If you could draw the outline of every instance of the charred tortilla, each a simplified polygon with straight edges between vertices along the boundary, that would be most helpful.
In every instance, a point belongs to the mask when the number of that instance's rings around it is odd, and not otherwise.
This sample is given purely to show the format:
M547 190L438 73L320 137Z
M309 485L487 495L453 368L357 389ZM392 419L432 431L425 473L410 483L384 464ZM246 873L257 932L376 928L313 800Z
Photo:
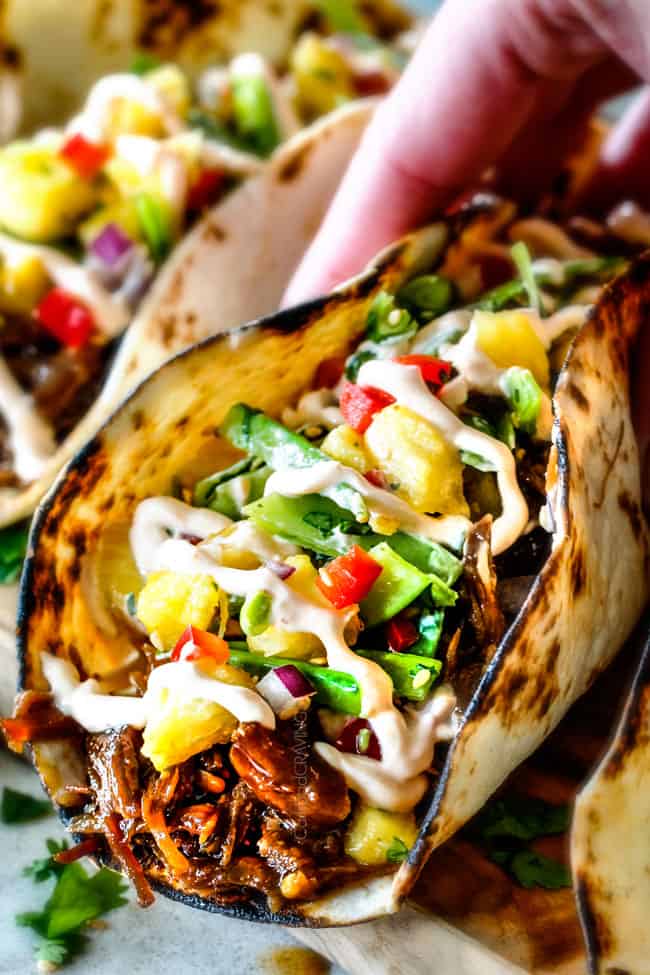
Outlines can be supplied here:
M437 749L435 772L417 810L418 837L370 868L356 867L339 851L351 804L340 776L311 754L308 793L296 792L280 733L269 732L268 718L240 726L230 750L202 753L198 766L181 762L156 775L146 763L136 772L141 739L135 730L85 734L75 721L52 708L41 666L45 659L70 661L80 677L99 677L106 687L123 688L131 672L140 687L153 651L125 615L113 612L107 594L128 551L126 534L141 501L187 488L238 457L218 430L233 405L244 402L256 417L278 418L315 385L319 364L352 353L365 334L367 316L382 292L393 294L424 271L446 273L471 303L473 259L512 227L513 209L484 201L483 209L428 229L389 250L366 274L337 294L196 346L166 365L140 387L70 465L38 512L31 541L33 551L23 579L19 627L23 694L13 729L31 741L36 768L75 831L98 835L98 855L122 866L136 879L145 900L147 878L158 889L200 907L289 923L344 924L396 910L430 853L467 821L525 757L530 755L617 652L637 620L647 596L647 538L640 506L639 465L629 406L628 360L650 295L650 263L644 257L606 289L571 345L554 390L552 442L542 462L547 471L535 504L535 462L517 471L532 483L528 504L538 519L545 500L546 547L530 532L523 555L515 553L498 518L474 520L465 547L463 604L479 637L468 665L451 633L440 654L461 709L448 751ZM194 852L181 837L203 833L196 802L214 803L191 783L227 770L220 806L236 833L218 831L214 855ZM495 596L489 545L490 533L496 540L496 577L526 579L514 615ZM141 789L149 812L131 849L118 825L135 817ZM309 839L296 840L296 808L309 825ZM72 786L85 786L89 769L91 791L84 809ZM244 855L240 830L251 838L259 855ZM190 533L181 540L185 554L201 540ZM298 873L315 885L296 889ZM132 770L116 782L110 769ZM407 862L396 864L410 845ZM391 328L405 321L393 315Z

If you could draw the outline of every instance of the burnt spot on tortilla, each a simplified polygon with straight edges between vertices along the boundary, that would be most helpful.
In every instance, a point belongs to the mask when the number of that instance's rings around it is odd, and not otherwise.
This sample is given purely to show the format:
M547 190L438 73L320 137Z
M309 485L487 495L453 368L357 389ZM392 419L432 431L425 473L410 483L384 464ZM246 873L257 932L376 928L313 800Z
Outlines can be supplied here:
M187 35L199 30L202 26L224 12L224 8L228 8L231 13L236 11L238 1L227 3L222 0L145 0L140 5L140 21L137 37L138 46L148 50L165 51L175 41L179 46Z
M282 183L289 183L294 181L302 172L316 144L315 142L308 142L298 147L284 163L278 172L277 177L278 181Z
M609 953L612 943L611 933L601 912L595 914L592 909L593 898L596 893L593 889L593 882L585 875L584 871L578 871L575 880L575 886L576 896L582 917L585 937L590 958L595 959Z
M42 530L46 536L53 537L57 534L62 520L71 506L77 498L87 496L101 477L107 472L109 466L108 459L100 440L96 438L87 445L86 449L78 458L55 497L47 514Z
M571 587L574 597L580 596L586 586L587 574L584 550L580 547L576 546L573 550L570 559L570 569Z
M175 430L179 432L183 430L188 424L190 419L189 416L185 415L177 420L175 424Z
M10 44L2 46L0 50L0 62L8 71L17 71L21 68L23 60L21 53L18 48Z
M619 493L618 498L618 504L621 509L626 515L630 523L634 537L640 537L643 527L643 517L640 506L636 500L628 492L624 490Z
M137 409L131 412L131 421L133 429L136 432L142 429L145 423L145 415L142 409Z
M228 235L225 229L217 223L211 221L206 226L204 232L204 237L207 239L211 239L218 243L222 243L227 239Z
M574 380L571 380L565 384L565 391L568 396L573 399L576 404L583 412L588 413L590 408L589 400Z

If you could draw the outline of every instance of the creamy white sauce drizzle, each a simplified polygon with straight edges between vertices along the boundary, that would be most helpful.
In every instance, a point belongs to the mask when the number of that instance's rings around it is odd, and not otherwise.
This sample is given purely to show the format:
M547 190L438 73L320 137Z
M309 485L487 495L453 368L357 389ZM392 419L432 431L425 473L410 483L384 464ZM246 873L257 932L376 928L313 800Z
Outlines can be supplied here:
M528 521L528 508L517 481L514 457L506 445L487 435L464 424L454 413L429 391L417 367L393 362L367 362L362 365L358 378L359 384L376 387L392 395L398 403L410 409L429 422L451 443L458 449L477 453L493 464L502 501L502 514L495 520L492 530L492 547L495 554L505 551L522 533ZM434 524L436 520L419 515ZM417 534L422 534L421 529L417 529Z
M308 392L300 398L295 408L287 407L282 414L282 422L293 430L309 423L331 429L344 423L344 418L337 404L338 400L335 390L325 388Z
M451 336L465 333L470 325L472 314L470 309L457 309L448 312L430 322L418 332L409 350L414 353L430 354L432 345L444 341L451 342Z
M138 505L130 531L130 544L138 570L144 577L156 570L157 557L160 549L170 538L170 532L176 535L185 534L203 539L216 535L233 523L224 515L202 508L196 508L170 497L155 497L144 500Z
M161 92L143 78L133 74L124 73L106 76L98 81L91 90L81 113L70 121L66 129L69 134L81 133L90 141L101 143L107 139L111 111L116 100L124 99L142 106L150 112L160 117L164 129L170 134L180 131L184 124Z
M12 374L3 357L0 356L0 412L6 422L10 446L13 456L13 467L17 476L23 481L30 482L40 477L57 448L52 426L40 415L31 395L25 392Z
M118 137L115 144L117 156L131 165L142 179L155 179L160 193L178 215L184 212L189 188L189 164L181 148L171 140L161 140L139 135L126 134Z
M300 550L294 545L276 537L270 535L258 528L249 520L244 520L233 524L232 529L228 529L204 542L201 546L202 550L219 560L224 549L232 549L253 553L261 562L276 559L282 560L291 556L299 554Z
M70 716L89 732L96 733L128 725L144 729L149 718L159 706L159 693L166 689L174 693L175 698L185 700L206 700L218 704L233 715L239 722L257 722L271 729L275 728L275 716L266 701L253 689L226 683L211 677L193 662L183 661L161 665L150 673L146 694L140 698L108 694L103 691L101 682L91 679L81 682L75 667L69 662L44 652L40 656L43 673L48 681L57 707L63 714Z
M403 499L370 483L358 472L333 460L320 462L307 468L274 472L266 483L265 494L277 493L286 497L294 497L316 493L337 500L335 489L343 483L350 486L362 496L371 515L371 525L374 516L382 516L396 520L403 529L457 549L461 547L463 538L470 523L465 517L449 515L436 518L418 513ZM364 380L359 380L365 385L376 385Z

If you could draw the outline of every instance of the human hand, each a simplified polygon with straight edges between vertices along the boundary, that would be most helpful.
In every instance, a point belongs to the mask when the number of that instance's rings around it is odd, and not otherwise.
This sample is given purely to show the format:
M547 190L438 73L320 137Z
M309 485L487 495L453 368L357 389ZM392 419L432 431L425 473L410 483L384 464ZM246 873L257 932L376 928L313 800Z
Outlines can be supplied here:
M602 101L650 79L650 4L645 0L448 0L430 26L401 81L375 114L324 222L287 291L284 304L293 304L327 291L361 269L380 248L430 218L495 164L497 188L519 197L536 195L551 179L574 144L578 142L592 113ZM603 148L597 182L600 193L614 197L621 191L642 201L650 199L650 96L645 91L610 135Z

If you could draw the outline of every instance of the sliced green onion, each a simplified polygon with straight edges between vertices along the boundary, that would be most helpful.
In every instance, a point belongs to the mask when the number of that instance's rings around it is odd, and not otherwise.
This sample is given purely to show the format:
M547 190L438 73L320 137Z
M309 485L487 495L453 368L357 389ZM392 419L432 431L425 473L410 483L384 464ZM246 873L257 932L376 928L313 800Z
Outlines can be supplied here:
M266 591L261 591L246 598L240 612L240 625L246 636L256 636L264 632L269 627L272 605L271 596Z
M360 368L365 362L373 360L377 358L376 353L369 349L364 349L354 354L347 359L345 367L345 378L352 382L356 381Z
M410 648L410 653L421 656L435 657L442 634L443 630L445 614L444 608L440 608L428 613L424 613L420 618L418 625L419 637L418 641Z
M381 565L382 571L367 597L360 604L362 614L369 626L391 619L414 601L430 584L432 577L401 557L386 542L382 542L372 548L369 553L375 561Z
M511 246L511 255L519 273L531 307L541 314L542 310L541 298L532 265L532 261L530 253L524 242L520 241Z
M144 51L139 51L133 57L130 65L129 72L139 76L144 76L160 67L162 64L161 60L151 53Z
M453 285L448 279L436 274L428 274L413 279L400 289L397 297L399 302L404 305L421 321L428 321L441 315L448 311L451 305L453 297Z
M167 204L159 198L147 193L142 193L137 196L135 201L136 209L142 233L154 261L159 264L165 259L171 249L173 237L169 210Z
M542 402L542 391L530 370L519 367L513 366L504 373L500 381L500 386L512 409L512 419L515 426L529 435L534 435L536 429Z
M381 342L394 337L406 335L410 333L414 334L417 328L408 311L397 307L395 297L384 291L377 294L370 307L367 318L367 338L372 341Z
M461 462L465 465L473 468L482 472L493 472L497 469L493 462L486 458L474 452L468 451L461 451L460 456Z
M232 110L237 131L255 153L263 157L268 157L279 144L281 139L268 86L263 76L251 73L232 77Z

